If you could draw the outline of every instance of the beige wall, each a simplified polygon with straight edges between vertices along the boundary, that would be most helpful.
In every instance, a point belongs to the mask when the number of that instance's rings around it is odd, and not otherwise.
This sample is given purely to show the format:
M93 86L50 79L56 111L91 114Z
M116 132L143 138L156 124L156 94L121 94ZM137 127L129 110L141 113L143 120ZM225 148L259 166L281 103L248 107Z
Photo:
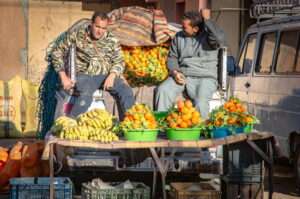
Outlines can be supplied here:
M105 12L109 12L111 7L106 4L91 4L88 6L79 2L48 1L43 1L29 0L29 24L28 63L28 78L34 82L39 83L43 77L47 64L45 60L46 50L50 42L51 42L72 25L77 21L83 18L90 18L93 13L91 10L99 9ZM147 7L155 4L151 3L147 3L143 0L119 0L120 6L123 7L136 5L135 6ZM84 10L90 10L88 11L82 11Z
M223 11L219 12L221 8L231 8L236 9L240 8L239 1L233 0L212 0L211 3L212 17L217 20L216 21L224 30L225 31L227 36L227 40L226 44L228 48L228 55L236 56L239 46L240 24L240 11L236 10L236 11L231 10ZM217 18L217 17L219 13L219 17Z
M90 11L82 11L82 3L78 2L67 2L45 1L41 1L29 0L29 27L28 34L29 38L28 47L28 77L31 81L39 83L43 77L47 64L45 60L46 50L50 42L51 42L61 34L65 31L78 20L84 18L90 18L93 13Z
M24 78L25 76L27 58L26 39L26 18L25 13L27 8L21 5L22 0L0 0L0 62L0 81L5 81L9 80L15 76L15 75L19 75Z

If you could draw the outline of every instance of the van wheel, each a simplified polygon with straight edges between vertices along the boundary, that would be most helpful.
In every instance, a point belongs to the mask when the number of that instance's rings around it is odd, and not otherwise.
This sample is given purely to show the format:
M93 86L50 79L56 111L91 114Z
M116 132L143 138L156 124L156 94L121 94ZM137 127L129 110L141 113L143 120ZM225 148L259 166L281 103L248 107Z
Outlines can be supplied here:
M294 157L294 168L296 181L299 191L300 189L300 146L299 144L295 152Z

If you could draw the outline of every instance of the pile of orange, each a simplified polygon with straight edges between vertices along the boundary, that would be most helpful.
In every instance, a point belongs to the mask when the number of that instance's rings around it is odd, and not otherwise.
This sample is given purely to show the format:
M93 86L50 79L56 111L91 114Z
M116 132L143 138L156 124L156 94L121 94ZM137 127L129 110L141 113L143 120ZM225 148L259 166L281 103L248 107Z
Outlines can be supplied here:
M131 109L127 110L125 114L126 117L125 117L123 122L121 122L122 127L126 129L157 129L157 125L156 120L150 109L147 105L143 104L138 104L136 105L131 107Z
M179 101L176 103L177 107L177 110L176 108L172 108L168 111L166 119L168 124L168 127L171 128L192 128L196 126L197 125L199 125L202 120L201 117L200 112L196 110L193 106L193 103L189 100L185 100L187 101Z
M210 113L210 117L205 123L214 127L234 127L245 126L249 123L258 123L258 119L254 116L250 115L247 111L247 107L241 103L239 99L237 98L230 98L230 100L223 105L214 110Z
M142 47L132 47L122 46L122 49L125 63L125 67L124 76L127 81L131 87L140 87L145 85L149 86L153 86L157 85L167 78L168 74L168 71L166 66L166 62L167 56L169 52L169 48L170 44L169 43L165 43L156 46Z

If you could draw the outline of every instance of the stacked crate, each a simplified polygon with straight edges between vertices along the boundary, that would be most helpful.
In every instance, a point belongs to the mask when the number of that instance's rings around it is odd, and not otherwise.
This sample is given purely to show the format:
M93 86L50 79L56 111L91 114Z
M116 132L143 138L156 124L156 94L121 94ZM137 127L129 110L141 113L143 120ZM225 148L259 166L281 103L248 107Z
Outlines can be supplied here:
M263 188L264 178L264 162L262 158L245 142L241 142L223 146L223 174L221 177L221 185L222 199L242 198L247 199L263 199L263 194L264 186ZM264 143L255 143L259 146Z

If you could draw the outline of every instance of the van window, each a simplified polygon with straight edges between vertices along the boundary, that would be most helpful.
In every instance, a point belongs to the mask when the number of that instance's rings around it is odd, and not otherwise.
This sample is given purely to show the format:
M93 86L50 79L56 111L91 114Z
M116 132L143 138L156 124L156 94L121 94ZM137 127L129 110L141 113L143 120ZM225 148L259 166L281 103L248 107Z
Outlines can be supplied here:
M255 68L255 72L258 74L269 74L271 71L272 62L275 48L277 33L273 33L275 32L271 33L266 33L262 35L260 42L258 57L258 60Z
M298 35L298 31L294 30L296 31L287 31L282 33L281 39L279 47L278 56L277 60L275 73L278 74L288 74L295 73L294 66L296 62L296 67L299 63L300 62L296 59L297 55Z
M244 46L243 50L238 63L238 73L241 74L248 74L251 72L251 68L253 61L255 47L256 41L256 34L250 34L248 37L247 41Z

